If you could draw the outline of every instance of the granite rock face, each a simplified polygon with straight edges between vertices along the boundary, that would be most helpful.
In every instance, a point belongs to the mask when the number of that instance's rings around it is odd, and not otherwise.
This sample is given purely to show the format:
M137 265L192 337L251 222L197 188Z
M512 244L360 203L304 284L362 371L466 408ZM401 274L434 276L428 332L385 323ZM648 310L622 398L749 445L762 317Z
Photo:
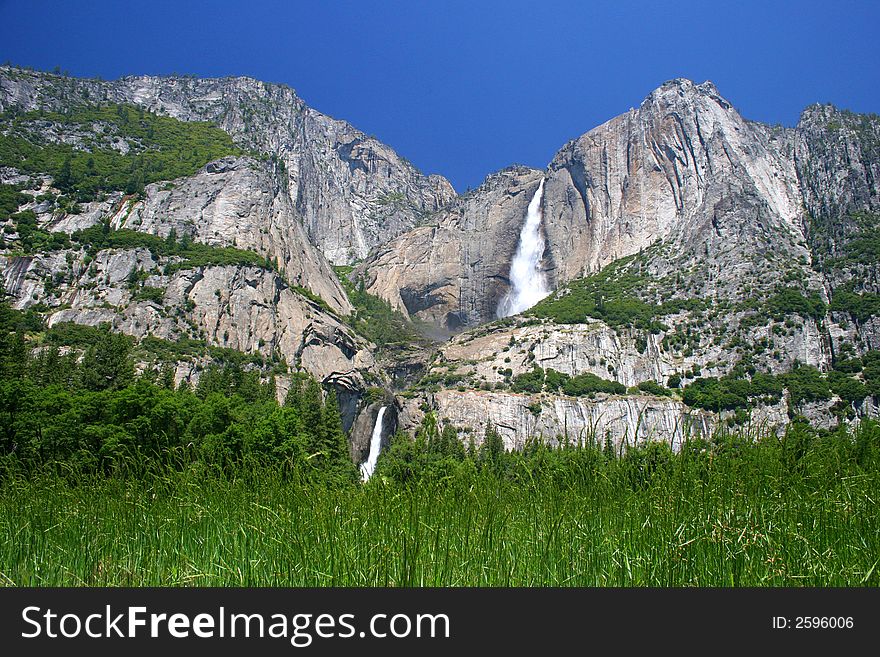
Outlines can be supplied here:
M272 163L263 163L247 157L228 157L208 164L194 176L174 181L170 184L160 183L147 186L144 199L121 202L111 221L113 228L128 228L165 237L173 230L179 239L185 235L194 241L215 246L230 246L263 254L276 264L291 284L306 288L323 299L337 312L349 314L351 307L345 294L325 259L309 241L278 170Z
M174 342L185 338L260 356L270 361L281 356L321 381L336 386L339 379L348 378L344 388L360 392L365 388L363 374L380 381L383 375L376 367L371 345L355 334L315 303L295 292L274 272L258 267L214 266L183 269L166 276L161 265L146 249L108 249L98 252L91 261L86 261L83 252L63 251L32 257L5 257L0 260L5 288L12 297L14 307L24 309L40 302L48 305L47 322L50 327L63 321L92 326L108 323L112 329L141 339L149 335ZM128 284L133 271L146 273L145 285L161 292L161 301L140 299ZM50 289L47 281L59 281Z
M657 396L636 389L639 384L650 382L664 386L671 378L684 376L683 386L694 376L685 373L697 371L700 377L724 377L742 356L727 344L705 339L700 348L686 352L669 348L664 338L676 328L676 321L687 322L687 317L667 318L671 331L655 334L612 327L597 319L579 325L520 319L463 332L442 346L429 366L420 397L428 407L457 427L485 426L486 421L503 426L508 445L518 445L531 434L554 440L559 435L575 439L584 432L602 442L608 432L614 443L674 435L673 448L684 435L695 437L711 432L720 420L733 416L733 412L705 412L683 405L675 392ZM779 357L753 357L753 363L768 373L783 374L799 364L829 370L832 361L828 343L815 321L800 319L786 334L775 333L770 325L752 328L752 340L771 343ZM516 393L510 382L534 372L536 367L572 377L588 374L623 385L626 395L597 394L595 398L573 397L549 390L533 395ZM790 421L786 397L775 406L757 405L751 414L753 428L778 434ZM831 409L838 398L804 406L798 411L819 426L832 426L835 421ZM870 404L857 407L858 416L873 416L876 412ZM651 420L636 431L634 418ZM461 423L465 413L474 411L471 422ZM855 332L851 327L846 337L853 341ZM650 410L646 417L640 415L642 407Z
M667 82L649 95L639 107L600 126L564 146L549 165L544 214L547 236L560 281L596 271L613 260L636 253L659 240L685 235L708 221L724 222L728 215L750 205L777 232L791 232L794 239L801 238L802 203L789 141L784 132L744 120L709 81L700 85L681 79ZM752 230L752 220L743 229Z
M557 324L551 321L532 323L525 321L462 333L441 347L429 373L453 364L455 372L462 377L471 377L471 383L500 385L504 382L503 372L509 369L512 377L531 372L535 366L573 376L588 373L632 387L647 381L665 383L670 376L698 368L703 376L722 376L728 372L733 361L728 349L721 345L709 345L686 356L665 347L663 341L664 333L646 335L636 330L613 328L598 319L579 324ZM825 370L830 365L830 354L825 350L815 321L802 321L790 335L775 336L786 359L768 361L768 370L774 372L788 371L795 361ZM770 328L762 327L753 331L756 340L774 337Z
M452 331L493 320L498 304L509 286L508 275L523 218L542 177L541 171L524 167L513 167L492 175L476 190L455 200L448 207L432 216L429 223L405 234L378 250L370 260L355 271L354 276L364 276L367 291L388 300L397 310Z
M473 436L476 446L481 443L488 421L500 433L507 449L521 449L528 440L538 437L551 444L564 442L602 445L608 440L618 449L627 444L631 446L649 441L664 441L677 451L685 439L707 436L715 426L715 419L709 414L693 411L677 400L635 396L598 398L593 400L556 396L539 397L509 393L445 390L432 395L433 405L442 421L457 427L468 427L462 438Z
M667 242L690 262L674 262L675 269L706 256L717 264L719 255L726 255L730 265L741 268L743 251L750 254L772 248L796 258L809 255L805 244L803 203L794 158L794 134L744 120L709 82L697 85L687 80L672 80L651 93L639 107L604 124L563 146L545 171L525 170L495 174L473 193L431 218L432 229L425 228L406 234L375 254L364 266L370 291L423 318L452 327L473 326L494 318L497 303L508 287L507 274L527 205L542 175L546 177L542 227L546 243L542 266L552 286L597 271L614 260L637 253L659 242ZM728 278L741 281L738 270Z
M425 176L389 147L340 120L334 119L307 106L290 87L244 77L209 79L176 76L164 77L139 76L107 81L71 78L4 67L0 69L0 109L60 109L83 102L111 102L131 104L185 121L211 121L227 131L241 148L275 156L283 164L287 191L301 217L310 240L334 263L339 264L365 257L370 249L415 226L426 215L442 207L456 195L448 181L440 175Z
M103 199L80 204L77 213L65 213L48 201L27 203L20 209L33 211L40 226L47 231L71 234L105 221L114 229L130 229L167 238L173 231L177 240L186 237L192 241L219 247L234 247L255 252L265 257L283 272L289 283L306 289L323 299L336 313L347 314L352 310L347 296L323 255L310 242L273 165L245 157L226 157L208 164L193 176L147 185L141 199L113 191ZM36 196L58 196L50 177L44 175L40 188L31 191ZM11 185L25 176L7 174L0 179Z

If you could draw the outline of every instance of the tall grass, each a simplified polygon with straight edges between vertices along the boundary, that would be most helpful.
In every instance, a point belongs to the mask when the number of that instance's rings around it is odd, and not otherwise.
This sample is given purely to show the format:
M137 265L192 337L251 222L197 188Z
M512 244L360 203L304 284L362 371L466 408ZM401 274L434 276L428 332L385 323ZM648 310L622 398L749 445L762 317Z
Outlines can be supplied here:
M594 447L550 450L541 458L529 457L502 475L486 470L405 485L375 478L366 485L330 486L293 480L273 471L248 471L237 477L182 471L132 479L78 477L60 471L27 477L8 476L0 489L0 579L8 585L461 586L798 586L879 585L880 533L877 497L880 482L875 432L872 436L834 437L799 444L797 436L753 442L732 438L710 449L694 444L675 456L662 450L634 452L632 457L610 458Z

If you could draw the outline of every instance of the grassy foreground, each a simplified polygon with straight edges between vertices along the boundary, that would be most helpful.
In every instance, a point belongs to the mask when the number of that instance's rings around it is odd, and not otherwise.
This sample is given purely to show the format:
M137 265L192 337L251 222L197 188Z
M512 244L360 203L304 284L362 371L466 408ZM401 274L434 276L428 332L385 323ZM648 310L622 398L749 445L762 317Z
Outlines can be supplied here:
M293 482L266 470L239 477L176 472L144 478L77 478L61 473L7 478L0 486L0 578L7 585L63 585L504 586L754 586L876 586L880 581L880 515L878 509L877 427L858 436L821 438L794 456L784 441L732 442L708 450L702 447L674 455L661 449L637 450L636 456L610 459L595 448L569 448L523 459L502 477L487 469L403 485L377 475L367 486Z

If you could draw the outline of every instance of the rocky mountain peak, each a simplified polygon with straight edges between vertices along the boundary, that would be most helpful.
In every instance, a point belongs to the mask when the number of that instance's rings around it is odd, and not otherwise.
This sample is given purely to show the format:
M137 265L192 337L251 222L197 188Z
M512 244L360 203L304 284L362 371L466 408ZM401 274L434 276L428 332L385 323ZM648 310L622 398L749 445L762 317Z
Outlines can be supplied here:
M823 129L827 129L828 124L847 112L841 110L831 103L815 103L808 106L801 112L797 126L800 129L804 130Z
M751 265L751 253L773 250L789 259L806 258L804 227L804 197L795 164L791 132L745 120L710 81L699 83L681 78L666 82L650 93L639 107L606 122L563 146L544 172L526 167L511 167L490 175L482 185L430 219L433 230L409 232L391 243L361 268L368 273L369 289L403 310L449 326L451 316L466 326L494 319L492 300L505 292L510 262L528 202L542 176L546 176L541 229L546 242L542 268L554 286L596 272L615 260L643 252L658 242L668 242L678 257L657 260L658 274L667 275L675 267L691 267L709 258L715 263L730 260L729 267L747 277L766 271L763 264ZM763 283L771 285L781 273L765 273Z
M701 83L697 83L687 78L680 77L672 79L664 82L651 92L647 96L643 104L662 97L678 96L683 98L690 96L706 96L714 99L721 98L718 89L712 81L707 80Z
M724 215L722 200L738 194L760 198L769 206L771 214L797 233L802 221L802 201L793 164L784 152L785 144L770 133L768 127L745 121L710 81L698 85L684 78L668 81L650 93L639 107L589 131L560 150L551 164L545 195L545 227L558 280L569 280L598 270L614 260L643 250L658 240L691 234L696 222L715 214ZM692 242L684 239L681 246L689 248Z
M715 85L708 80L698 84L686 78L677 78L672 80L665 82L648 94L638 108L638 113L658 113L671 112L687 115L695 113L708 113L716 111L719 107L723 112L732 111L738 116L731 103L722 97Z

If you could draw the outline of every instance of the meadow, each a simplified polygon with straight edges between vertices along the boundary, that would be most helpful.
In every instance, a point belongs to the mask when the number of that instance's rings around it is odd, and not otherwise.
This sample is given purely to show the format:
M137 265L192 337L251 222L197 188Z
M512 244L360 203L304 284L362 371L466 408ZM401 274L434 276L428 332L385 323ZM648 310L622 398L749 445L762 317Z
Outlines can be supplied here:
M322 481L275 469L245 468L239 472L209 473L196 467L180 470L160 469L134 477L79 474L59 466L24 475L7 474L0 488L0 580L14 586L687 586L875 586L879 584L880 522L877 501L880 479L880 427L867 421L857 431L818 435L797 427L781 438L746 439L740 433L721 436L712 443L694 442L675 455L662 444L631 449L619 456L595 446L549 448L535 444L525 452L458 458L440 455L409 466L410 479L400 482L394 462L413 449L413 439L399 435L367 484Z

